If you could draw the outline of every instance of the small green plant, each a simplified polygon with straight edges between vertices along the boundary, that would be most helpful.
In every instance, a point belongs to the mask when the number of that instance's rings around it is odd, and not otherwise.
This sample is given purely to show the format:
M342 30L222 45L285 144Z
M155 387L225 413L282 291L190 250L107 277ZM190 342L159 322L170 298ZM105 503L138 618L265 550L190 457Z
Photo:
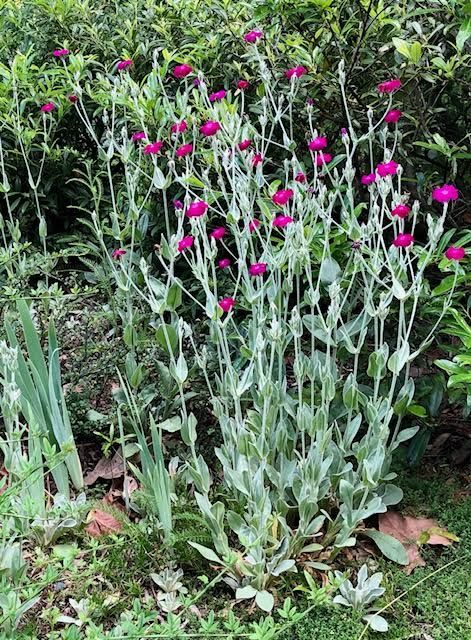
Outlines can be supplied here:
M184 572L180 569L176 570L167 568L157 574L153 572L150 576L152 580L159 588L157 595L157 602L159 606L164 612L168 613L177 611L182 605L179 595L187 594L188 590L181 581Z
M385 590L380 584L383 578L383 574L378 572L368 577L368 568L365 563L358 572L357 577L357 585L354 587L351 581L345 578L341 572L335 571L336 579L343 580L339 587L340 594L335 596L333 600L333 604L339 604L365 613L363 619L367 622L374 631L380 631L384 632L388 630L388 623L383 617L375 613L371 606L373 602L384 594Z
M464 403L463 412L465 417L469 416L471 412L471 325L462 314L456 309L450 310L452 318L444 330L449 335L456 336L460 341L464 348L464 352L460 352L455 355L452 360L439 359L434 363L449 374L448 384L451 400L456 403L464 397Z

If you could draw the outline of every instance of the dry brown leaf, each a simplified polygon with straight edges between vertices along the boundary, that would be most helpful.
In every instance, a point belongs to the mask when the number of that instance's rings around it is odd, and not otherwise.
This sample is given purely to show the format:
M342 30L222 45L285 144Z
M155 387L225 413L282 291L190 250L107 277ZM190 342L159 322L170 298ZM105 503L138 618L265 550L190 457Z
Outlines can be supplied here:
M452 540L437 533L440 528L438 524L435 520L427 518L418 518L411 516L404 516L396 512L390 511L379 515L379 530L384 533L390 535L402 543L407 551L409 562L405 569L406 573L409 574L418 566L425 566L425 562L420 554L420 544L423 538L426 544L439 545L447 546L452 544Z
M134 477L127 476L124 478L113 479L112 485L107 494L103 497L103 501L125 512L125 491L128 497L136 490L138 489L138 484Z
M88 472L84 478L85 485L89 486L95 483L99 478L108 480L121 477L124 473L124 466L122 457L119 450L118 450L111 459L107 458L101 458L92 471Z
M86 532L93 537L99 537L103 535L107 535L118 532L122 529L122 526L118 520L108 513L105 512L98 509L92 509L89 513L87 519L88 524L85 529Z

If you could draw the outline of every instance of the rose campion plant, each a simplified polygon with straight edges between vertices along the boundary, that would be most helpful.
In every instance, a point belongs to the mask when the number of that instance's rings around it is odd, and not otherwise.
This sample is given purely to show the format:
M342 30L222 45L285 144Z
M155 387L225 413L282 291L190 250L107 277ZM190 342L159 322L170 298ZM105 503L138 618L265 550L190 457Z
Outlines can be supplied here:
M287 114L296 114L296 97L303 83L278 80L260 56L259 81L267 86L253 118L244 112L240 96L212 104L204 85L200 86L201 103L192 104L192 88L180 83L176 101L169 97L157 63L147 82L158 86L168 105L166 132L174 121L197 122L188 141L196 152L177 160L176 146L164 154L145 156L108 120L104 140L113 139L113 152L120 158L127 173L129 210L143 215L134 193L152 193L166 214L167 228L152 256L138 260L141 272L131 286L133 259L110 262L120 288L140 290L169 346L171 332L176 346L168 350L168 371L177 385L181 411L181 437L189 449L188 474L195 486L195 499L211 531L214 550L193 544L205 557L226 567L228 581L238 596L267 604L266 592L281 573L295 570L297 556L314 543L325 559L354 544L366 520L400 501L402 494L391 468L392 453L418 429L402 425L414 397L414 380L410 373L411 364L433 335L436 325L419 345L413 342L417 310L426 294L425 271L435 258L452 190L436 194L438 214L427 216L428 240L414 242L413 234L421 204L402 205L408 196L401 191L402 166L391 157L398 144L398 127L385 128L380 135L372 114L368 131L356 132L349 121L348 133L328 140L333 154L324 153L324 142L310 154L311 166L306 165L306 143L296 147ZM191 376L183 343L190 344L222 434L216 454L224 470L223 487L213 499L211 472L202 454L197 452L198 423L184 400ZM182 295L196 305L206 339L196 341L180 304ZM106 226L95 213L93 221L98 238L104 247ZM339 80L347 114L343 65L339 65ZM145 129L140 102L136 99L135 119ZM168 215L168 202L177 196L181 205ZM450 252L450 268L457 268L459 253ZM356 159L372 152L366 166L357 166ZM319 138L312 122L308 122L310 141ZM144 81L138 97L153 94ZM238 151L241 140L252 141L244 153ZM276 152L278 162L260 162ZM276 91L283 91L286 105L277 100ZM116 213L116 237L122 237Z

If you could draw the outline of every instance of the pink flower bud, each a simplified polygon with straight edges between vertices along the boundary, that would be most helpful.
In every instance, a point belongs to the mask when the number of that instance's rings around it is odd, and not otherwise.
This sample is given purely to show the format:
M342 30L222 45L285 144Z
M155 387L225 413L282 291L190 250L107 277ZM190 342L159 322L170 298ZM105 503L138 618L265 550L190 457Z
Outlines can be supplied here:
M295 78L299 78L304 75L308 73L308 70L303 66L296 66L285 71L285 77L289 79Z
M119 61L117 64L117 70L121 71L126 69L133 65L133 60L131 59L126 59Z
M188 236L184 236L178 243L177 248L178 252L182 252L186 249L191 248L194 242L194 240L193 236L189 235Z
M402 85L401 80L399 79L390 79L392 80L385 81L379 84L377 88L380 93L391 93L398 90Z
M458 200L459 193L455 186L450 184L446 184L441 187L434 188L432 194L432 199L438 202L442 203L446 203L452 200Z
M140 132L136 132L132 134L131 139L132 142L137 142L146 139L147 136L146 136L145 132L141 131Z
M308 146L311 151L319 151L327 147L327 137L323 136L317 136L317 137L313 139L309 142Z
M54 103L53 102L49 102L41 106L40 111L44 113L48 113L53 111L56 107Z
M212 102L223 100L226 97L227 93L225 90L220 90L218 91L210 94L208 99Z
M263 157L261 154L257 153L253 155L252 161L252 165L255 167L259 166L257 165L263 162Z
M174 202L172 203L176 211L177 210L182 210L183 208L183 204L180 200L176 199L172 201Z
M176 156L179 157L184 157L189 154L192 153L193 149L193 145L192 143L188 143L180 146L176 149Z
M376 181L376 177L375 173L371 173L369 174L363 175L360 180L362 185L369 185L375 182Z
M248 225L248 228L251 233L253 232L260 227L261 222L257 219L253 219L255 220L250 221Z
M151 155L156 154L160 152L162 148L164 143L161 141L155 141L157 142L147 144L144 148L143 152L147 155Z
M258 39L262 38L263 36L263 32L261 31L253 30L244 35L244 40L249 43L256 43Z
M236 302L236 300L230 297L228 297L222 299L218 302L219 306L223 311L227 313L231 311L231 309L235 306Z
M445 257L449 260L451 260L458 261L462 259L466 256L466 252L464 248L462 247L454 247L452 246L447 249L445 253Z
M408 247L413 244L414 240L414 239L413 235L409 234L401 233L393 240L393 245L396 247L404 247L404 248Z
M249 267L249 271L250 275L255 276L263 275L266 272L267 268L267 263L255 263L250 265Z
M64 49L57 49L53 51L53 56L59 58L69 55L70 51L68 49L62 48Z
M193 69L190 65L186 64L182 64L174 67L173 72L174 77L180 79L181 79L187 76L192 73Z
M315 163L317 167L323 166L323 164L327 164L331 162L333 158L331 154L327 153L325 153L321 151L316 154Z
M377 165L376 170L379 176L383 178L389 175L396 175L399 164L393 161L390 161L385 163L381 163Z
M248 139L241 141L238 145L238 149L241 151L243 151L250 147L252 143L253 142L249 139Z
M408 205L402 204L398 204L391 212L391 216L396 216L402 219L407 217L411 210L411 209Z
M293 218L291 216L285 215L281 215L277 216L273 219L272 224L275 227L282 228L287 226L288 225L293 222Z
M183 120L183 121L175 123L171 125L171 132L174 134L183 133L187 128L187 124L185 120Z
M295 181L299 183L303 183L307 181L306 175L302 172L298 172L295 177Z
M242 91L248 88L249 86L249 82L246 80L242 79L237 82L237 88Z
M72 94L68 96L68 100L73 104L74 104L78 101L78 97L76 95Z
M295 192L291 189L283 189L277 191L272 197L272 202L277 205L284 206L289 200L293 198Z
M391 110L387 112L383 120L387 123L397 123L402 116L402 112L400 110L394 109L396 110Z
M126 254L126 250L125 250L121 248L116 248L112 253L112 258L116 260L118 260Z
M207 210L209 205L204 201L195 201L189 204L188 208L186 212L186 216L190 218L195 217L200 217L205 214Z
M231 260L228 258L223 258L218 261L218 264L219 268L224 269L228 268L231 264Z
M200 127L200 131L204 136L209 137L214 135L217 134L221 127L220 123L216 121L208 121Z
M215 229L210 233L210 237L216 240L219 240L223 238L226 233L226 228L222 226Z

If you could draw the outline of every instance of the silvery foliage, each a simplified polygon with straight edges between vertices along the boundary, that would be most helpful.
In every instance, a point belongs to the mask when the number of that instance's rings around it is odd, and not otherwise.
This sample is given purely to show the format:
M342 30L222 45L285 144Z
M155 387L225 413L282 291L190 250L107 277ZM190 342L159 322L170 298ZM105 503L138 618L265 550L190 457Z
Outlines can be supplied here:
M346 606L362 612L367 612L364 618L372 629L376 631L388 631L388 623L383 617L378 614L373 612L370 606L375 600L383 595L386 590L380 585L383 578L383 574L379 572L368 577L368 569L366 564L359 569L357 576L357 584L355 588L351 581L347 579L342 582L339 588L340 594L334 597L333 603ZM341 572L336 571L335 574L339 580L344 576Z
M359 148L373 152L375 138L381 142L382 157L370 157L371 166L391 159L398 142L398 132L389 133L381 115L376 123L370 110L368 132L358 135L348 117L348 131L341 138L345 149L330 164L317 167L314 153L310 170L304 168L305 147L298 156L294 141L295 99L301 83L295 78L278 93L276 80L255 47L248 60L260 66L264 95L247 116L243 93L227 101L211 103L202 77L199 89L183 88L174 99L168 98L157 56L147 82L140 88L129 75L119 77L102 93L111 101L105 120L106 136L96 143L109 164L116 155L124 166L128 214L115 206L111 212L112 236L120 241L122 224L129 230L146 228L145 205L151 193L162 200L167 229L171 228L167 190L170 184L184 191L183 204L202 199L210 205L206 216L189 219L176 210L174 230L161 239L157 253L162 277L157 279L155 266L132 248L120 261L108 260L120 290L133 291L147 301L167 340L170 372L178 386L182 409L181 436L192 452L188 469L197 490L195 497L213 535L214 551L194 544L209 561L231 566L229 580L241 597L256 597L267 610L273 601L265 587L285 571L296 571L295 558L314 537L334 553L356 543L355 532L362 521L400 501L402 494L390 469L393 450L416 433L416 427L402 429L402 420L414 396L414 381L410 374L411 363L432 338L434 326L421 344L413 347L410 339L421 298L428 293L424 272L432 260L443 227L446 205L440 218L428 217L429 240L423 245L401 250L390 245L393 235L415 227L420 203L414 202L408 221L390 215L393 208L408 198L402 194L402 169L368 187L367 202L358 202L355 181L360 169L353 163ZM203 456L196 453L197 420L186 408L184 391L189 385L189 369L183 348L183 341L193 346L223 436L216 451L224 473L224 485L232 508L210 499L211 475ZM143 156L135 147L126 128L118 135L120 100L144 132L151 102L156 100L162 116L161 130L151 138L164 137L171 123L184 119L190 124L184 142L192 141L198 152L178 161ZM178 288L198 306L208 328L208 342L203 346L193 338L191 328L177 316ZM223 127L217 136L203 141L197 129L204 119L218 120ZM294 198L282 209L272 204L270 196L279 188L293 188ZM226 277L214 265L221 245L234 262ZM228 228L229 245L208 238L212 227L222 223ZM93 226L105 252L108 226L94 213ZM262 278L251 278L246 265L266 261L268 273ZM294 222L280 231L270 224L279 212L294 217ZM237 300L236 313L223 314L217 300L229 296ZM177 242L190 232L195 246L180 254ZM182 262L192 271L192 282L184 283L176 275ZM274 181L266 168L274 154L280 160ZM243 555L234 553L227 533L236 534ZM307 107L310 137L316 136L312 107ZM252 148L241 154L237 146L242 139L252 139ZM295 182L294 177L304 169L310 178L306 183ZM260 227L250 234L248 227L253 218L260 218ZM343 68L340 64L339 75L346 108ZM254 153L259 153L266 161L253 167ZM193 296L196 282L206 300ZM137 275L144 278L145 288L140 287ZM83 91L77 82L76 96Z
M69 530L77 528L83 521L85 517L87 508L86 503L86 493L81 493L75 499L71 499L61 494L54 495L53 504L46 512L46 517L36 517L31 524L32 533L40 545L47 546L56 542L58 538Z
M157 601L161 609L168 613L176 611L183 605L178 595L185 595L188 591L181 581L183 574L183 569L174 570L170 568L166 568L158 574L152 573L150 576L153 581L159 588L157 595Z

